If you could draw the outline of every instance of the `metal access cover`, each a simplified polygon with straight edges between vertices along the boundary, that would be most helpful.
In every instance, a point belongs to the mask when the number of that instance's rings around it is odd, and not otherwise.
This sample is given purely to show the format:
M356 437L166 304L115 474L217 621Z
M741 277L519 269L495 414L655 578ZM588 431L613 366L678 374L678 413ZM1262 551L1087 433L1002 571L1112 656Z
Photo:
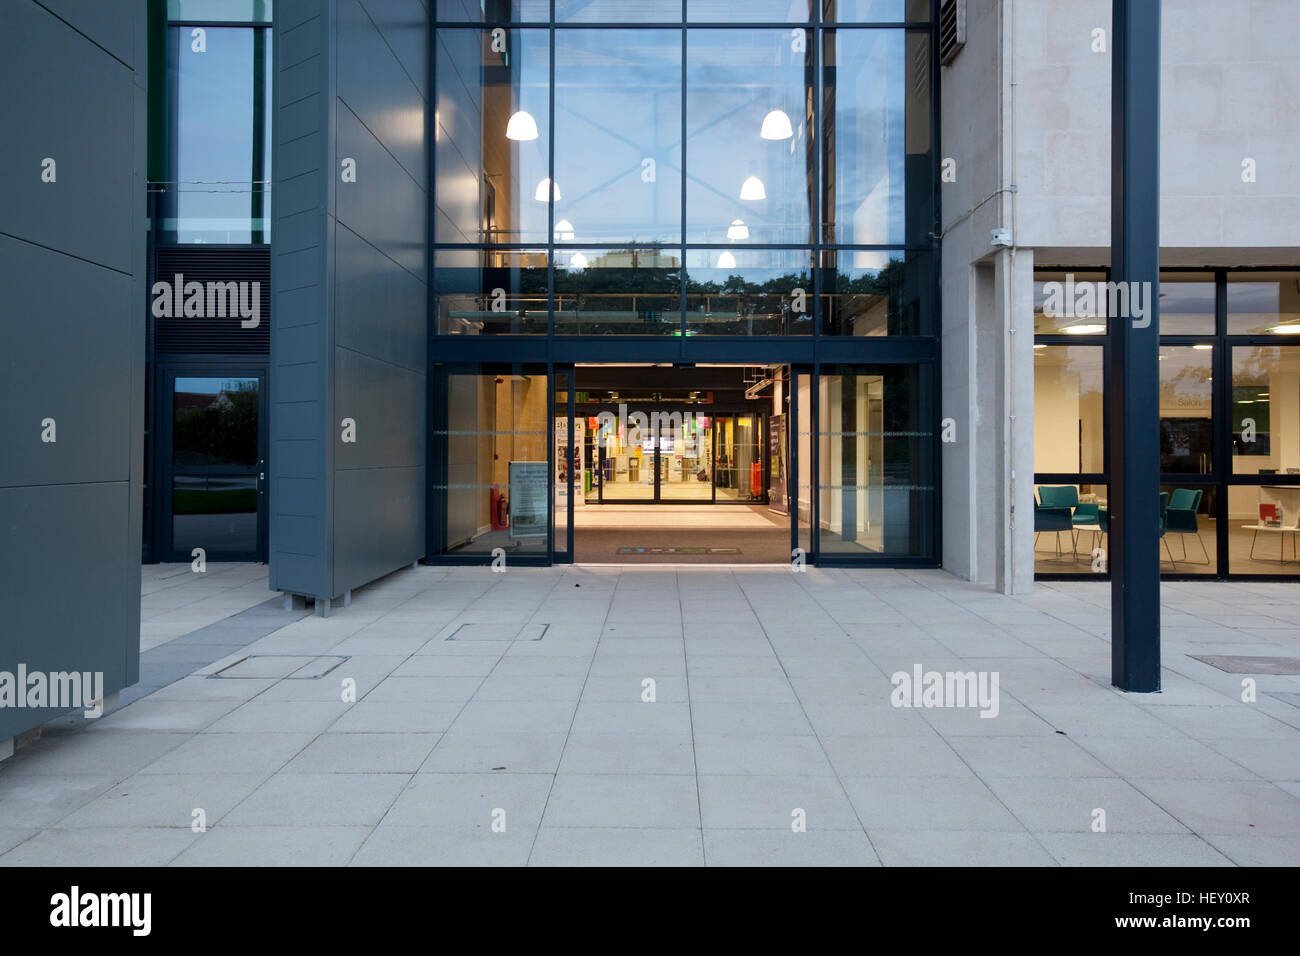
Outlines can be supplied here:
M231 664L208 677L226 679L319 679L346 661L350 657L335 655L312 656L278 655L250 655Z
M478 623L463 623L444 640L451 641L538 641L543 638L550 624Z
M1300 659L1283 657L1235 656L1205 655L1188 655L1193 658L1228 673L1270 675L1300 675Z

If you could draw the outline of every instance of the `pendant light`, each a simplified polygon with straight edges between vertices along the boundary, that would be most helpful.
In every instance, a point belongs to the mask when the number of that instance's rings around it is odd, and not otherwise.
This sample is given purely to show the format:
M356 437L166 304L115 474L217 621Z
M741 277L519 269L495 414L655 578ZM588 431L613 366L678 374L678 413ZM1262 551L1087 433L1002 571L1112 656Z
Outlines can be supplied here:
M717 268L735 268L737 264L735 258L730 251L724 250L719 256L717 262Z
M570 271L578 271L585 270L589 264L587 258L580 252L576 252L571 256L569 267Z
M562 219L556 223L554 228L555 240L572 241L575 237L573 225L566 219Z
M538 184L535 191L535 200L539 202L547 202L548 198L547 194L548 188L552 196L549 197L559 202L562 198L558 185L553 183L551 179L548 177L542 179Z
M751 175L743 182L740 192L740 199L747 201L757 201L766 199L766 193L764 183L755 175Z
M788 115L782 109L774 109L764 117L760 133L761 138L768 140L781 140L793 138L793 131L791 121Z
M744 240L749 238L749 231L747 225L739 218L732 221L727 231L727 238L731 240Z
M506 130L506 138L517 141L529 141L538 139L539 134L535 118L526 110L521 110L514 113L509 119Z

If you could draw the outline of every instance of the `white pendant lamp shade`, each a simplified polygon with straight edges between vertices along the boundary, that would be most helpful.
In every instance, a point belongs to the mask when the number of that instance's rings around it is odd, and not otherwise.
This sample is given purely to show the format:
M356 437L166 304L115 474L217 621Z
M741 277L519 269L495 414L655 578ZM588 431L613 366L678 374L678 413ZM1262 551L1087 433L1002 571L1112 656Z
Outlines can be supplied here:
M751 175L744 182L741 187L740 196L741 200L753 201L766 200L766 191L763 183L757 176Z
M742 219L735 219L730 225L727 231L727 238L731 240L743 240L749 238L749 231Z
M717 268L735 268L737 263L733 255L728 251L723 251L719 256L717 262Z
M557 201L562 200L562 196L557 184L556 186L549 177L541 180L538 184L535 191L535 200L539 202L548 202L548 189L550 192L550 197Z
M793 134L792 124L788 115L783 110L778 109L768 112L763 121L760 134L763 139L770 140L782 140L791 138Z
M566 219L562 219L554 225L556 240L573 240L575 237L573 225Z
M570 270L583 270L587 268L589 264L587 259L581 252L573 253L570 262Z
M536 140L539 135L537 126L534 118L529 112L521 110L514 113L509 119L506 130L506 135L508 139L519 141L527 141Z

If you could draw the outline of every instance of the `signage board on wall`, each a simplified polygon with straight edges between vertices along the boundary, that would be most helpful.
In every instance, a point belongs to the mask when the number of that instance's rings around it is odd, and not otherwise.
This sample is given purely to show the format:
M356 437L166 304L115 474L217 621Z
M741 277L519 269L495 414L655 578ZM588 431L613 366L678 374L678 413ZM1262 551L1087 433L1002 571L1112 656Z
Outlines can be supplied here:
M549 465L546 461L510 461L509 465L510 537L514 539L546 537L548 532Z
M769 493L770 510L780 514L788 514L789 509L785 494L787 469L786 456L786 414L773 414L769 420L769 448L770 452Z

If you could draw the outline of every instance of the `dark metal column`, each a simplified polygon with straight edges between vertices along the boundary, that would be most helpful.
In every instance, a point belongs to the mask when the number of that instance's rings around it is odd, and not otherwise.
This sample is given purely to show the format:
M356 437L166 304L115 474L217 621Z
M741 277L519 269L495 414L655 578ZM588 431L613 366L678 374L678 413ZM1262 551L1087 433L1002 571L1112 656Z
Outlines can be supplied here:
M1112 684L1127 691L1152 692L1160 690L1159 445L1158 319L1159 239L1160 0L1113 0L1112 93L1112 282L1129 290L1129 314L1109 317L1112 352L1110 371L1110 556L1112 603ZM1134 293L1149 310L1145 318L1136 316L1132 307Z

